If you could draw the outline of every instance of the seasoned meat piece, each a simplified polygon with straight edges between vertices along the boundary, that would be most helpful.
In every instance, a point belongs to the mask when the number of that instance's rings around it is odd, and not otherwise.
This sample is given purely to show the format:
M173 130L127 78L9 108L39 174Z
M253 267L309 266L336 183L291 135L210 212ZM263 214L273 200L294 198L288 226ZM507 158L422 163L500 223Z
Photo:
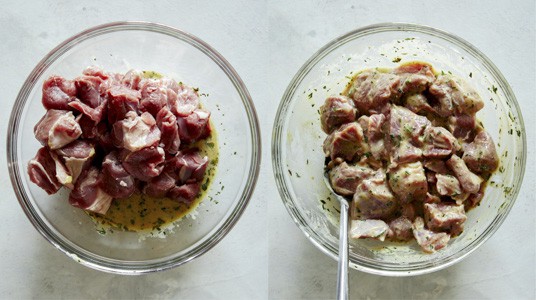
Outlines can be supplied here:
M34 128L34 133L37 140L43 145L48 147L53 150L61 148L64 146L77 139L82 133L80 126L76 121L72 112L63 110L54 110L52 109L47 111L47 112L37 124Z
M453 236L459 235L463 231L465 219L467 219L463 205L457 205L441 203L425 203L424 208L425 218L428 229L435 231L447 231Z
M160 175L164 167L165 153L163 149L159 147L152 146L133 152L129 152L124 149L120 155L120 159L126 171L137 179L144 181L148 181L152 178Z
M424 63L409 63L400 66L394 69L393 73L400 76L398 91L405 94L408 93L419 93L427 89L434 81L435 77L432 71L432 67L428 64Z
M350 229L349 234L350 237L355 239L362 238L370 238L377 239L381 241L384 241L386 237L389 230L389 226L385 222L381 220L371 219L367 219L365 220L352 220Z
M499 163L499 159L495 147L495 145L490 135L486 131L482 131L477 134L472 143L465 146L465 151L462 157L468 168L472 171L476 173L489 172L493 172L497 168Z
M428 102L426 97L422 94L412 94L405 97L404 102L404 106L410 110L415 113L421 113L419 112L427 113L435 112Z
M145 185L143 189L143 193L150 196L158 198L165 197L171 189L176 186L176 181L169 173L164 170L159 176L153 178Z
M478 176L470 171L463 160L456 155L452 155L452 157L447 161L447 165L453 172L456 176L460 183L463 189L467 192L473 194L478 192L480 188L480 184L482 183L483 179Z
M424 229L424 222L421 217L417 217L413 223L412 227L414 236L418 243L425 252L432 253L445 247L448 243L450 239L450 235L444 232L437 233L430 230Z
M449 117L448 122L448 126L449 130L456 138L461 139L465 141L471 141L474 137L474 133L476 129L476 124L475 115L462 114L461 115L453 116Z
M167 107L163 107L159 112L156 117L156 121L157 125L161 132L161 136L160 145L167 153L172 154L177 153L181 143L178 128L176 117Z
M443 196L454 196L459 195L463 193L463 191L459 182L457 178L451 175L436 174L435 176L437 180L436 186L437 190L438 193Z
M385 135L386 129L384 128L386 124L386 117L382 114L373 114L368 118L368 122L367 127L366 136L370 149L370 151L373 157L378 160L387 160L388 156L387 150L385 144Z
M75 79L74 82L77 89L77 98L84 104L92 108L96 108L102 102L100 93L99 91L101 83L103 82L102 78L94 76L83 76Z
M368 146L365 141L362 128L357 122L353 122L351 123L345 124L328 136L324 143L324 152L327 157L331 157L333 159L340 157L350 162L356 155L360 155L367 152Z
M390 73L383 73L376 70L366 70L355 77L350 88L347 93L348 96L354 100L354 104L360 114L368 115L378 113L387 113L390 107L389 107L388 103L390 99L399 97L400 94L398 88L400 81L400 77Z
M192 183L188 183L178 186L171 188L168 193L168 197L182 203L191 204L200 191L200 182L194 182Z
M348 196L352 195L355 193L357 185L364 179L367 178L373 174L374 170L366 166L358 165L349 165L345 162L343 162L329 171L331 185L334 191L341 195Z
M123 77L121 80L121 84L133 90L139 90L140 88L140 82L142 81L143 77L143 72L138 70L129 70Z
M475 194L470 194L468 198L466 199L465 204L466 210L473 208L479 205L482 199L483 199L484 193L481 187L481 190Z
M391 161L390 167L394 168L399 164L413 162L421 160L422 156L422 150L414 145L409 141L403 140L397 144L391 145L390 161Z
M387 236L395 240L402 241L407 241L413 238L412 228L412 224L411 220L404 216L401 216L389 222L389 231Z
M91 167L90 169L86 170L81 174L69 196L69 203L74 206L89 211L101 214L105 214L109 208L113 198L101 189L100 184L102 179L99 175L99 170L95 167Z
M196 109L185 117L177 117L177 122L179 130L179 135L180 139L186 143L192 143L198 140L206 138L210 135L211 129L209 120L210 116L210 112L206 111L202 109Z
M106 155L102 163L102 179L100 182L100 187L108 194L114 198L125 198L130 196L136 191L134 177L127 172L120 161L116 152L113 151Z
M423 164L425 168L435 173L445 174L449 173L449 172L445 163L443 160L431 159L427 160Z
M431 127L427 127L424 133L425 137L425 144L423 152L423 156L427 158L445 158L449 156L454 152L460 149L460 145L456 139L449 131L442 127Z
M162 134L156 125L156 121L152 115L146 112L139 116L134 112L127 112L126 119L116 122L113 126L113 132L114 142L116 146L125 148L132 152L134 152L150 146L157 145L159 142Z
M172 178L173 176L179 183L183 183L199 181L203 178L205 172L208 164L208 156L201 157L198 151L192 150L186 150L181 152L178 152L176 156L169 161L169 166L172 166L173 172Z
M190 87L182 84L178 84L178 90L176 91L177 97L176 101L168 102L168 105L171 111L178 117L186 117L193 113L197 109L199 108L199 97L196 91Z
M389 120L389 132L392 140L410 140L417 145L422 145L422 137L426 128L431 125L430 121L425 116L421 116L416 114L404 107L393 105L391 109L391 112Z
M124 119L128 112L138 112L139 103L141 95L140 92L123 86L114 85L107 91L108 97L108 120L110 124L113 124Z
M448 74L438 76L429 89L430 94L434 96L438 104L434 108L439 116L446 117L455 114L463 114L461 113L473 114L482 108L484 104L478 93L459 78L453 76Z
M140 88L141 94L141 99L139 107L140 111L144 112L148 112L155 117L159 111L168 104L167 92L167 88L162 86L161 82L157 80L148 79L143 81Z
M76 95L76 88L73 81L67 80L60 76L52 76L44 81L42 91L42 103L44 107L48 110L70 110L68 103L74 99Z
M92 160L95 153L95 148L93 144L84 140L79 139L74 141L66 146L57 150L56 151L58 155L62 157L65 162L65 165L69 173L72 177L72 182L75 183L82 171L90 165Z
M393 213L396 208L396 199L389 189L386 179L386 175L382 169L379 169L370 177L361 181L357 187L354 195L352 204L362 217L368 219L380 219L389 217Z
M397 195L401 203L408 203L414 200L423 200L428 190L428 186L427 181L422 163L420 162L409 163L398 165L398 167L389 171L389 184L394 194Z
M45 147L41 147L38 151L35 157L28 163L28 167L27 169L30 180L44 190L50 195L55 193L62 187L57 177L56 168L56 163L48 149Z
M321 122L322 130L328 134L343 124L348 123L355 121L356 115L356 110L354 106L353 102L350 98L343 96L331 96L326 99L324 103L320 108L320 112L321 114L320 118Z

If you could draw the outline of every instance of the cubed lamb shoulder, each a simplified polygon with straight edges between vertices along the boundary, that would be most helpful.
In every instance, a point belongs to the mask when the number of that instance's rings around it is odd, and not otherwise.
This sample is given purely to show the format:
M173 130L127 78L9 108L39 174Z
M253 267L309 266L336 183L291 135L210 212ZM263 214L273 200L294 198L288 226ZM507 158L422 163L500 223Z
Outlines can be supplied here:
M354 194L359 183L364 179L368 178L373 174L374 170L369 167L365 165L349 165L345 161L330 170L329 174L331 185L335 192L341 195L350 196Z
M462 79L442 71L440 76L429 64L420 62L409 62L391 70L379 68L360 71L353 77L340 96L329 96L319 112L322 129L328 134L323 145L331 186L335 192L352 200L350 204L350 216L353 220L351 237L385 239L404 241L415 239L424 252L432 253L446 246L451 237L457 236L463 231L467 210L478 205L484 197L485 182L499 165L499 159L492 139L477 119L476 113L483 108L484 103L478 93Z
M81 127L77 122L72 112L63 110L54 110L52 109L47 111L44 117L38 122L34 128L34 133L37 140L43 145L53 150L61 148L64 146L77 139L82 133Z
M387 218L392 215L396 208L397 202L387 183L386 174L382 169L378 169L372 176L361 181L358 185L354 194L352 204L362 217L368 219L378 219Z
M106 214L113 199L113 197L108 194L100 187L102 179L100 172L96 167L92 167L86 170L81 174L69 196L69 201L71 205L89 211L101 214Z
M413 237L412 227L412 223L409 218L405 216L401 216L389 222L389 230L387 236L393 240L404 241L410 241Z
M421 246L422 250L428 253L432 253L445 247L448 243L450 239L450 235L444 232L435 232L424 228L424 224L425 225L424 221L421 217L417 217L413 223L412 228L413 234L418 244Z
M193 144L211 135L210 112L201 107L197 90L168 78L146 78L144 72L132 70L124 74L106 72L98 67L88 67L82 75L71 81L59 76L52 76L44 82L42 102L47 112L34 128L36 139L44 146L28 164L29 179L50 194L57 192L62 186L72 189L68 202L77 207L102 214L106 213L113 199L128 197L134 193L142 192L154 197L168 197L181 202L190 203L198 196L208 163L208 157L202 157Z
M400 203L408 203L415 200L422 201L425 197L428 190L428 186L427 181L422 163L419 160L418 162L408 163L399 165L395 168L389 171L389 185L394 194L398 197Z
M320 107L321 119L322 130L328 134L338 127L343 124L348 123L355 121L356 114L356 110L353 102L350 98L343 96L332 96L327 98L324 104Z
M46 147L41 147L38 151L36 155L28 164L28 172L30 180L37 185L47 192L47 194L53 194L57 192L62 186L56 176L56 163L49 151Z
M467 144L464 149L465 151L462 158L465 163L470 170L478 174L485 172L492 172L497 169L499 163L499 159L495 147L495 145L490 135L486 131L482 131L476 135L472 143Z
M324 143L324 153L332 159L341 158L351 162L356 155L361 155L367 152L368 146L365 141L362 128L357 122L351 122L343 125L338 129L330 134L326 139Z
M459 235L463 231L464 223L467 219L463 205L450 204L444 203L424 203L424 210L425 220L427 228L433 231L444 231L448 232L453 236Z
M371 238L381 240L379 241L384 241L387 235L389 230L389 226L385 222L381 220L371 219L367 219L365 220L351 220L351 226L349 232L349 236L354 239L363 238Z
M70 110L70 107L68 105L76 96L77 91L74 82L66 79L60 76L51 76L43 82L42 95L42 103L46 110Z
M484 180L469 170L465 163L461 158L456 155L452 155L450 159L447 161L447 165L450 169L456 176L460 183L463 189L467 192L472 194L476 193L480 190L480 186L483 181Z

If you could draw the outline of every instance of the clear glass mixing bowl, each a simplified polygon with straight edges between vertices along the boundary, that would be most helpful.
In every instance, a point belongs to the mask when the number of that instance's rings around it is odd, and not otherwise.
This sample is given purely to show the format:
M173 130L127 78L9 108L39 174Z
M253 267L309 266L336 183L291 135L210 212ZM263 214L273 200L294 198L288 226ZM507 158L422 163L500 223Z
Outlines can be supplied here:
M252 100L243 82L228 62L215 50L195 36L171 27L145 22L121 22L102 25L89 29L70 38L51 51L34 69L25 82L19 93L12 111L7 134L7 155L9 171L15 192L24 211L37 230L58 249L82 264L103 271L125 274L138 274L168 269L192 260L212 248L229 232L238 220L246 207L252 194L259 173L261 145L258 121ZM73 78L81 74L82 70L91 65L98 65L108 71L125 73L131 68L155 71L200 89L207 97L202 98L202 104L212 113L211 117L219 140L219 163L213 182L205 198L197 209L196 218L183 218L172 233L165 238L151 238L141 239L137 233L116 231L112 234L101 235L96 231L92 221L84 212L69 205L67 191L63 190L57 194L49 196L29 180L26 170L27 163L35 154L40 145L33 135L33 127L45 111L41 103L41 89L43 81L52 74Z
M413 24L387 23L361 28L336 38L320 49L305 63L292 80L283 96L274 122L272 145L272 159L275 178L283 202L294 221L312 243L335 260L338 254L338 203L331 195L323 181L324 156L321 145L326 136L321 130L318 110L327 96L341 92L353 73L366 68L381 67L392 68L403 62L418 60L431 63L437 70L449 71L465 79L478 91L485 102L485 107L477 115L498 146L497 150L501 158L501 167L490 180L495 183L488 186L483 200L480 206L468 212L468 218L463 235L453 239L446 248L433 254L424 254L415 243L386 243L370 240L350 240L350 266L359 270L380 275L399 276L423 274L441 269L460 261L484 243L500 226L513 206L523 179L526 157L526 138L521 112L511 88L494 64L482 53L472 45L458 37L437 29Z

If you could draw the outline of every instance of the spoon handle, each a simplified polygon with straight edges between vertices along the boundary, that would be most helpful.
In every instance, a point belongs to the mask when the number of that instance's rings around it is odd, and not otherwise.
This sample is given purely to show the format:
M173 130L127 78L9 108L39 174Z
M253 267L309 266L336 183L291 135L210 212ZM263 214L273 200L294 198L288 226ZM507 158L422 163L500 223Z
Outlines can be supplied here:
M338 273L337 276L338 280L337 287L337 299L342 300L348 299L348 210L349 206L347 201L341 201L340 224L339 247Z

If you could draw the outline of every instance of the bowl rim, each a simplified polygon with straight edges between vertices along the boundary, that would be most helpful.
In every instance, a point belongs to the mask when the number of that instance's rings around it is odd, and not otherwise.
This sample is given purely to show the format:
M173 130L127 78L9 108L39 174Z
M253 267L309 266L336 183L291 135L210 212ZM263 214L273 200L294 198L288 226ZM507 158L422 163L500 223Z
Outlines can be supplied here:
M463 49L480 60L498 81L497 83L504 92L505 97L509 99L518 118L520 126L525 129L520 107L508 82L492 61L484 54L466 40L446 31L429 26L412 23L398 22L387 22L373 24L355 29L339 36L331 40L314 53L300 68L294 76L284 92L275 117L273 128L271 150L273 174L282 201L292 219L309 241L325 254L338 261L338 247L328 247L318 240L314 231L306 225L304 218L296 206L285 181L286 173L283 164L280 146L284 134L285 121L284 117L287 113L297 87L316 64L333 50L342 45L357 38L377 33L398 31L422 33L440 38ZM504 209L504 213L494 219L471 249L464 248L447 258L452 258L445 262L428 264L425 268L415 269L398 269L378 268L364 262L354 261L350 258L349 264L352 268L372 274L397 277L421 275L437 271L448 267L462 260L477 249L493 235L504 221L513 206L521 188L526 166L526 135L525 130L521 130L521 148L519 170L516 175L520 176L519 183L514 186L512 193L512 200Z
M66 255L81 264L94 269L110 273L129 275L135 275L160 271L176 267L193 260L210 250L224 238L237 223L249 203L254 191L260 171L262 147L259 122L253 101L244 83L235 70L223 56L208 44L196 36L174 27L158 23L143 21L122 21L103 24L86 29L65 40L45 55L27 77L16 98L9 120L7 132L7 164L12 186L21 207L28 218L37 231L51 244ZM17 167L18 155L16 147L19 123L19 117L27 101L30 92L46 69L60 57L79 43L97 36L118 31L145 31L167 35L187 43L201 51L220 67L232 83L239 95L246 113L251 133L251 158L249 162L248 179L239 192L238 202L232 212L224 221L219 229L211 234L207 239L187 253L170 259L166 257L143 261L130 261L105 258L92 253L87 254L78 252L72 242L63 240L48 230L47 226L37 215L30 202L26 193L22 187L22 178Z

